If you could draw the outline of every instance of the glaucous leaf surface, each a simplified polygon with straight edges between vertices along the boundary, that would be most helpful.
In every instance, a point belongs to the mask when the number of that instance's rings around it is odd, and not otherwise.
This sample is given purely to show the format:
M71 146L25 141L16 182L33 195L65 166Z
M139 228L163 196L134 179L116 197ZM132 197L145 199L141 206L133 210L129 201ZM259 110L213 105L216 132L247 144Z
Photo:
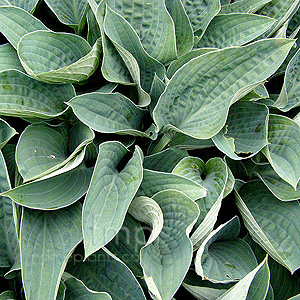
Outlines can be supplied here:
M2 149L6 144L13 136L17 134L16 130L12 127L4 120L0 119L0 149Z
M222 4L220 12L220 14L237 13L254 13L262 7L268 3L272 1L273 0L240 0L242 1L238 1L231 3Z
M19 7L31 13L33 13L38 3L38 0L0 0L0 6L6 6L10 5L14 6Z
M8 43L7 43L0 46L0 72L3 71L11 69L20 70L18 71L24 72L24 70L19 60L16 50Z

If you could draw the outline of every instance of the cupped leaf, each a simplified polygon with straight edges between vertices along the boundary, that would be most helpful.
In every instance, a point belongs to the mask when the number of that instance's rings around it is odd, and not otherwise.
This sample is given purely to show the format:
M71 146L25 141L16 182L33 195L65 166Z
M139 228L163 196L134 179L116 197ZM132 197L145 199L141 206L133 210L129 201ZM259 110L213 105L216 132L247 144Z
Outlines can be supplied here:
M99 57L101 49L101 41L97 40L92 49L87 41L78 35L67 33L57 33L49 31L39 30L23 35L18 44L17 49L20 60L24 68L29 75L43 82L56 83L77 83L86 80L93 74L99 63Z
M22 277L26 298L27 300L38 299L47 299L55 300L59 286L61 277L69 257L75 248L82 240L81 225L81 217L82 205L78 202L71 206L57 211L40 211L23 208L20 236L22 273Z
M214 283L227 283L236 281L241 279L245 276L257 265L257 261L253 252L252 251L250 246L244 241L238 238L237 239L240 229L239 218L235 217L229 221L221 225L210 233L201 245L197 252L195 259L195 266L197 274L201 276L201 277Z
M138 196L144 196L151 197L155 194L161 191L171 189L177 190L185 194L192 199L195 200L206 196L207 190L201 185L189 179L179 175L168 173L155 171L144 169L143 172L143 180L139 189L137 193Z
M221 6L220 14L239 13L254 13L261 8L266 4L272 1L273 0L240 0L242 1L232 2L234 3L225 4Z
M293 273L300 267L299 260L300 250L300 207L298 201L287 202L279 201L265 186L260 180L255 180L244 184L236 195L236 203L242 215L245 225L254 241L260 245L270 256Z
M300 106L300 100L299 102L300 94L300 48L289 62L286 70L285 75L283 86L278 98L273 105L283 111L287 111L294 107Z
M211 52L200 56L187 63L174 74L169 83L165 91L160 98L153 112L154 119L159 128L171 136L176 132L180 131L193 137L201 139L207 139L217 134L225 124L230 105L244 96L260 83L273 74L283 61L294 42L293 40L283 39L266 39L248 45L243 47L233 47Z
M141 132L142 120L147 112L135 105L131 100L119 93L103 93L95 92L74 97L67 103L73 110L75 114L82 122L99 132L106 133L128 134L135 136L150 137L148 132ZM152 138L155 138L156 133L152 132Z
M106 249L104 250L100 250L90 256L83 262L82 261L74 263L67 268L67 272L68 272L83 282L89 289L100 292L106 292L115 300L137 300L135 299L146 300L145 296L137 280L128 267L119 259Z
M15 49L8 43L0 46L0 72L11 69L18 70L22 72L24 71L24 70L20 62Z
M87 5L87 1L85 0L81 0L69 1L65 0L61 1L49 0L45 1L48 6L62 23L77 28L81 21L84 15L85 10Z
M174 190L165 190L154 195L152 201L158 204L163 214L163 226L161 226L162 216L160 216L160 210L154 210L155 205L143 206L145 209L140 211L140 220L152 224L154 232L150 237L145 247L141 248L141 264L143 268L144 276L146 282L149 290L157 299L171 299L181 284L189 268L192 258L193 249L192 244L188 236L199 214L199 210L196 204L184 194ZM139 206L140 201L150 204L151 199L146 202L144 197L136 198L135 205ZM176 226L176 233L173 231Z
M13 136L17 134L16 130L12 127L5 121L1 119L0 120L0 149L2 149L6 144Z
M172 172L174 174L180 175L190 179L207 189L207 195L201 199L195 200L200 210L200 214L195 226L195 229L191 237L194 247L198 247L201 243L212 230L217 220L217 218L221 205L222 200L224 196L225 189L228 178L228 171L225 162L220 158L212 158L205 163L200 158L188 156L182 159L175 167Z
M110 295L108 293L104 292L99 292L93 291L86 287L83 282L74 277L64 275L64 277L69 277L63 281L66 287L66 290L64 299L67 300L72 300L76 299L81 300L110 300L112 299Z
M129 152L120 142L104 142L99 147L99 154L95 166L89 189L83 207L83 229L85 252L85 257L87 257L101 248L111 241L121 228L124 221L125 215L132 199L135 195L143 177L142 166L142 151L137 147L134 152L132 157L125 166L119 171L118 165L123 157Z
M270 114L269 118L268 131L268 144L263 150L264 154L276 172L280 177L291 185L296 189L297 184L300 178L300 126L294 121L286 117L278 115Z
M217 148L223 152L232 159L238 160L247 158L255 155L264 147L268 144L267 136L268 118L269 112L267 107L250 101L239 101L230 106L228 117L225 125L221 131L215 136L212 139Z
M61 115L67 107L64 102L66 102L76 95L74 88L71 84L59 85L49 84L40 82L32 78L17 70L8 70L0 72L0 115L30 118L49 119Z
M17 45L22 36L28 33L33 32L37 30L49 30L42 22L29 13L23 9L18 7L12 6L0 6L0 31L7 39L14 48L17 48Z
M253 40L262 34L270 28L270 27L277 21L273 19L265 16L261 16L253 14L243 13L235 13L229 14L219 15L214 18L209 25L200 40L195 46L199 48L206 47L219 48L223 48L243 45Z

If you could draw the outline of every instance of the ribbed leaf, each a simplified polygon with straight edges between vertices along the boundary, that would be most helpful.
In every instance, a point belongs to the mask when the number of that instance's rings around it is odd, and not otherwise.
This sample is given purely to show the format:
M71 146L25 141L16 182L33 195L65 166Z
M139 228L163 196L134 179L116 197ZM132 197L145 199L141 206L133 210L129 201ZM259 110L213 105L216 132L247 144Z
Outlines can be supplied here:
M192 259L193 247L188 235L199 214L199 210L196 204L189 198L180 192L173 190L165 190L153 196L153 200L159 205L164 216L164 223L160 233L156 231L157 235L151 235L146 245L141 251L141 264L143 268L145 280L148 286L149 291L158 299L171 299L174 294L181 284L189 268ZM150 206L147 210L141 211L141 220L152 223L153 229L159 228L157 216ZM144 197L135 199L139 199L143 201ZM176 233L173 231L176 226Z
M86 80L88 78L93 74L99 63L99 57L101 49L101 41L96 41L96 42L92 49L88 42L79 36L74 34L66 33L56 33L49 31L37 30L37 31L26 34L20 40L17 47L18 54L21 62L24 68L29 75L43 82L56 83L75 83Z
M266 4L272 1L273 0L240 0L242 1L237 1L229 4L225 4L221 6L220 14L237 13L254 13L261 8Z
M71 84L61 85L54 85L40 82L16 70L7 70L0 73L0 115L23 117L32 118L49 119L61 115L67 107L64 102L69 100L75 96L75 90Z
M164 130L167 134L172 136L174 132L179 131L199 139L207 139L218 133L225 124L229 108L231 104L241 98L276 71L285 58L288 52L293 45L293 41L285 39L268 39L249 44L248 46L227 48L202 55L190 61L177 71L171 79L165 91L160 98L153 112L154 119L160 130Z
M241 213L246 226L252 238L256 242L269 254L277 261L291 271L292 273L300 267L299 260L300 250L300 207L298 201L287 202L283 202L274 197L261 181L257 180L244 184L236 195L236 203Z
M191 180L181 176L174 174L167 173L155 171L144 169L143 174L143 180L141 185L137 193L138 196L144 196L151 197L155 194L161 191L166 190L172 189L177 190L185 194L192 199L195 200L206 196L207 191L203 186Z
M93 254L83 262L76 262L66 270L74 276L84 282L84 283L89 289L100 292L106 292L115 300L146 300L145 296L137 280L130 270L126 265L107 250L100 250Z
M288 118L283 116L270 114L269 118L268 133L268 144L263 150L263 152L267 158L277 174L296 189L297 184L300 178L300 127L297 123L292 120Z
M82 239L81 226L81 215L82 207L80 202L59 211L41 211L24 208L22 217L20 237L21 251L22 276L26 299L30 300L37 299L42 299L55 300L61 277L68 259L72 252Z
M262 34L270 28L270 26L274 24L276 20L268 17L253 14L239 13L230 14L220 15L216 16L211 22L207 28L204 34L200 40L195 46L199 48L203 47L222 48L244 45Z
M128 208L142 180L142 154L140 148L136 148L132 157L120 172L117 168L119 163L128 151L120 142L104 142L99 147L99 153L87 195L84 203L83 212L83 230L85 250L85 256L87 257L101 248L114 238L122 226Z
M98 23L92 10L90 8L87 12L87 18L88 30L87 41L91 44L89 45L94 45L98 38L101 37L101 32Z
M0 6L0 32L4 35L14 48L17 48L17 45L22 36L30 32L38 30L49 30L42 22L26 11L20 8L12 6Z
M267 107L250 101L239 101L230 107L230 109L226 123L222 130L215 136L212 139L217 148L223 152L232 159L238 160L250 157L256 154L264 147L268 144L267 137L267 125L269 112Z
M27 11L32 13L35 9L36 6L38 2L38 0L0 0L0 6L5 6L10 5L14 6L19 7Z
M10 126L7 122L1 119L0 120L0 149L2 149L6 144L13 136L17 134L17 133L14 128Z
M8 43L0 46L0 72L11 69L20 70L18 71L24 72L24 70L20 62L15 49Z
M203 280L206 279L214 283L227 283L236 281L241 279L249 273L257 264L256 258L249 245L244 241L238 238L237 235L239 234L240 226L238 218L234 216L234 218L212 231L203 242L197 252L195 260L195 266L197 274L201 276Z

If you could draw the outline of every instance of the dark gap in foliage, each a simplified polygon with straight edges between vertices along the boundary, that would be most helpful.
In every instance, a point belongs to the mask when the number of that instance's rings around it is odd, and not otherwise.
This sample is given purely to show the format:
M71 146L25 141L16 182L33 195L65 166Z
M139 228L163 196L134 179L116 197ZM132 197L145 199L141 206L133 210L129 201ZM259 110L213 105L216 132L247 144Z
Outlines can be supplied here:
M132 154L131 152L127 152L121 159L118 163L116 167L116 168L118 172L122 172L125 167L130 159L132 158Z

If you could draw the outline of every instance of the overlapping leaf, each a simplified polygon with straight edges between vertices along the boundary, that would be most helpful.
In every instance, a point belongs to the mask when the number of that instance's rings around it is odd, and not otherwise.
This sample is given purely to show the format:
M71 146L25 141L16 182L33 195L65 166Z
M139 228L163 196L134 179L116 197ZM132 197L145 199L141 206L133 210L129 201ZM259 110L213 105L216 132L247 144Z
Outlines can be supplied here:
M24 70L20 62L15 49L8 43L0 46L0 72L3 71L11 69L19 70L19 71L23 72Z
M0 0L0 6L5 6L10 5L14 6L19 7L27 11L32 13L35 9L38 3L38 0Z
M243 0L231 3L227 3L221 6L220 14L233 13L253 13L255 12L271 1L272 0Z

